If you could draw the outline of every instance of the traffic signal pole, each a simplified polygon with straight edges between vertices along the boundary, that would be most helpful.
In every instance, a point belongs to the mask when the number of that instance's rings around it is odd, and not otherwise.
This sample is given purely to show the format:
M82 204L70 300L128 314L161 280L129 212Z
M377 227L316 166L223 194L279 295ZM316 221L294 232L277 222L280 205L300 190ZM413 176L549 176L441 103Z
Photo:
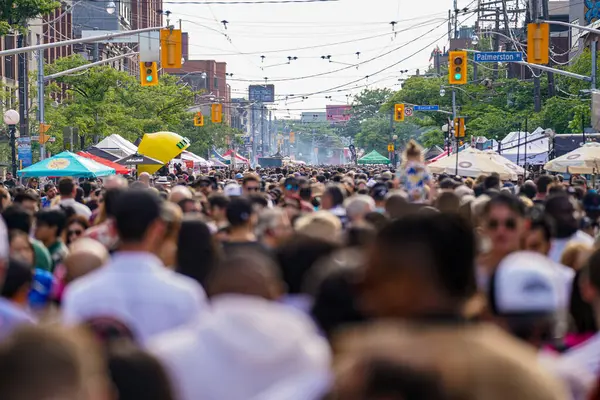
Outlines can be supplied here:
M57 42L47 43L24 47L5 50L0 51L0 57L14 55L22 53L26 53L39 50L44 50L64 46L82 43L98 42L109 41L114 38L128 36L134 34L155 31L172 28L168 26L166 27L152 27L126 31L110 33L97 36L92 36L83 38L73 39Z
M67 70L56 73L51 75L45 76L43 74L43 59L42 62L42 76L44 81L51 80L62 76L67 75L87 69L96 66L104 64L118 60L124 58L133 56L138 54L138 52L129 52L131 53L124 54L110 58L87 64Z
M455 173L456 177L458 175L459 153L459 142L458 138L456 134L457 130L457 126L454 126L454 139L456 143L456 154ZM452 112L453 120L452 118L453 124L456 119L456 93L455 88L452 88Z

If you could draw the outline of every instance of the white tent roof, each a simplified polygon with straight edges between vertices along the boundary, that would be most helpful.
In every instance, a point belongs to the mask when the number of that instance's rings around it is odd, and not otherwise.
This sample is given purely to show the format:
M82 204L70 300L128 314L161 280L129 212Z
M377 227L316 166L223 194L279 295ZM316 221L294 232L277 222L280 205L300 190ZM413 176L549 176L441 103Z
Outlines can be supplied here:
M187 151L183 151L181 154L180 158L183 160L192 161L195 163L199 164L202 166L210 166L209 162L205 159L191 152Z
M113 134L106 137L96 145L96 147L111 153L117 156L123 157L131 155L137 153L137 147L132 143L125 139L121 136L117 134Z
M549 141L541 127L539 127L531 133L523 132L510 132L501 142L501 149L500 154L512 162L521 165L526 164L543 164L548 161Z

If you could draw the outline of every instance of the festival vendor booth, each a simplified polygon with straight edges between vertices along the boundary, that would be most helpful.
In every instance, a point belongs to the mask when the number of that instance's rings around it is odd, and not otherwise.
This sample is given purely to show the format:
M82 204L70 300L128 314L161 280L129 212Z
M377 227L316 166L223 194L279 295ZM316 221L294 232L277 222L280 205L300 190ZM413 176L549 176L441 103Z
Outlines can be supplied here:
M68 151L65 151L47 159L43 160L24 169L18 171L18 175L23 178L36 177L62 177L85 178L101 177L115 174L115 169L99 163L91 159L83 157Z
M554 172L574 174L598 174L600 171L600 143L591 142L585 144L578 148L570 152L552 160L544 165L545 170Z
M121 158L135 153L139 150L135 145L127 140L121 136L117 134L113 134L104 138L104 139L94 146L95 147L106 152L113 154L117 158Z
M107 160L89 153L81 151L76 154L78 155L92 160L109 167L115 169L116 174L125 175L130 173L129 169L115 162Z
M139 153L160 161L164 164L166 164L185 150L190 146L190 141L187 139L175 133L163 131L144 135L138 147L138 151ZM138 173L147 172L154 175L161 167L161 165L143 165L138 165Z
M379 153L375 150L374 150L369 153L363 157L358 160L358 164L362 164L381 165L381 164L388 165L390 164L390 160Z
M518 165L543 165L548 161L549 147L549 138L547 137L544 129L539 127L531 133L521 131L511 132L501 141L499 154L508 159L512 162Z
M241 164L245 164L249 166L251 162L247 159L243 157L236 152L235 154L234 161L236 165ZM222 157L225 161L226 164L231 164L232 157L234 153L233 150L228 150L227 152L222 155Z
M429 164L428 167L431 172L437 174L445 174L474 177L484 174L498 173L503 180L517 180L517 173L503 164L494 161L489 155L482 151L472 148L467 148L459 153L455 153L450 156L445 157ZM456 158L458 154L458 163Z

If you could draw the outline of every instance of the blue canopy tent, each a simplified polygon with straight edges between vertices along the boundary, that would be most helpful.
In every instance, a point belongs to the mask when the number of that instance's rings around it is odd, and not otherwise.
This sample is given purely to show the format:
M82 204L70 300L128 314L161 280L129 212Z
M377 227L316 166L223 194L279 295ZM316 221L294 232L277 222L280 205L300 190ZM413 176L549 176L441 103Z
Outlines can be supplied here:
M115 169L104 165L92 160L67 151L65 151L47 159L41 161L22 170L18 171L18 175L22 177L63 177L86 178L107 176L115 174Z

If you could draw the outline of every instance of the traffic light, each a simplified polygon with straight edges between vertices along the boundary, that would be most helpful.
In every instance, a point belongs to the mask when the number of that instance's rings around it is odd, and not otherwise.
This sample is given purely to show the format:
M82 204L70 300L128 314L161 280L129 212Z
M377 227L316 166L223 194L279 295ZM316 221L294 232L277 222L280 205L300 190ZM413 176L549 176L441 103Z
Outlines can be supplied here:
M464 118L455 118L454 121L454 131L455 137L465 137L465 127Z
M405 117L405 105L403 104L395 104L394 107L394 120L397 122L404 121Z
M182 68L182 35L181 30L171 29L162 29L160 32L161 60L161 64L162 68Z
M211 121L214 123L221 123L222 121L222 105L220 104L213 104L211 107Z
M457 85L466 84L467 82L467 51L449 51L449 83Z
M295 143L295 134L294 132L290 132L289 135L289 143L291 143L291 144Z
M153 86L158 85L158 71L156 62L140 62L140 81L142 86Z
M202 113L198 112L195 118L194 117L194 122L195 126L204 126L204 117Z
M527 29L527 62L535 64L548 64L549 60L549 41L550 31L548 23L529 23Z

